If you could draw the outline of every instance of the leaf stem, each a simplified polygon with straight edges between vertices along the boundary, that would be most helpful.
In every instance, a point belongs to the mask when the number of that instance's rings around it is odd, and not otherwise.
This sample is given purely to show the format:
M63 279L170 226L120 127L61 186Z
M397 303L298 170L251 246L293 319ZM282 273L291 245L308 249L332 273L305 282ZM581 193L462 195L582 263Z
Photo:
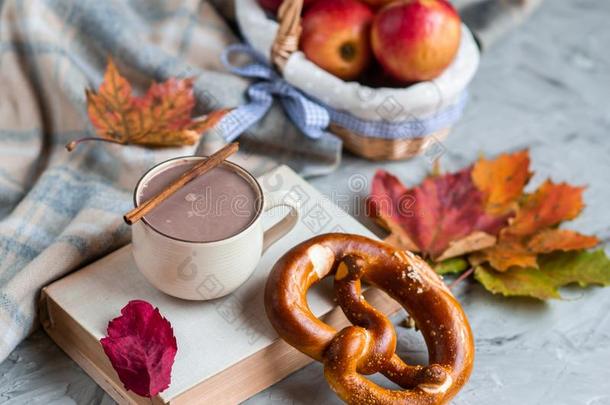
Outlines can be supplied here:
M447 287L451 290L460 283L469 277L474 271L474 267L470 267L469 269L464 272Z
M84 137L70 142L65 145L66 149L70 152L74 150L78 144L79 144L86 141L98 141L112 143L119 144L123 144L122 142L115 140L103 138L95 137Z

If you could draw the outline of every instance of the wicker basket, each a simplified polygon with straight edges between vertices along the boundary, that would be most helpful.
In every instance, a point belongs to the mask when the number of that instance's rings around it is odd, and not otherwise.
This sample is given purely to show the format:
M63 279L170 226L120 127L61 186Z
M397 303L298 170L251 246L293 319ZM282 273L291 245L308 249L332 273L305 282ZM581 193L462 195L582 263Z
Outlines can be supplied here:
M430 145L444 139L450 133L450 128L443 128L435 132L425 133L420 137L411 137L387 139L366 134L357 133L339 125L335 122L330 125L330 131L342 139L345 148L355 154L371 160L397 160L410 158L421 153ZM284 75L286 66L292 55L298 51L299 38L301 33L301 13L303 5L303 0L284 0L278 11L277 19L278 24L270 49L270 62ZM474 64L478 66L478 54ZM307 89L300 88L303 92L308 93ZM245 37L249 39L246 32ZM248 18L253 17L248 14ZM348 107L347 112L351 112Z

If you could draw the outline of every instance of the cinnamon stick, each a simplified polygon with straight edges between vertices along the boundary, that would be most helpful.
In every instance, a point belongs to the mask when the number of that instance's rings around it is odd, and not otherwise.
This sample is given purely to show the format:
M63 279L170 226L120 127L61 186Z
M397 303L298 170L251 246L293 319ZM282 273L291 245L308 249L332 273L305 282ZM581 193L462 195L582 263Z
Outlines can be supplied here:
M218 166L227 158L236 152L240 146L235 142L225 146L221 149L204 160L194 166L189 170L184 173L161 192L133 209L124 215L124 220L127 224L132 225L151 211L166 199L192 180Z

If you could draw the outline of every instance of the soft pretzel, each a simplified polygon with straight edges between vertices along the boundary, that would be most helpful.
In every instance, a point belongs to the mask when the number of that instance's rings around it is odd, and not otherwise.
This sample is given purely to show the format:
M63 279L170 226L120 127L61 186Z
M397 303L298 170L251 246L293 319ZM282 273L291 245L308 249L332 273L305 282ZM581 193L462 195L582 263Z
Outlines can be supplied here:
M323 363L325 376L332 389L346 402L352 404L385 404L426 405L447 403L467 381L472 369L474 354L473 338L467 319L459 304L442 281L424 261L410 252L398 250L387 244L357 235L335 233L317 236L294 247L279 260L270 273L265 289L265 306L269 320L280 336L298 350ZM367 303L361 293L361 280L386 292L406 309L423 334L429 353L429 366L414 366L406 364L395 354L396 336L393 326L385 316ZM309 308L306 297L308 289L325 277L334 275L334 288L337 302L353 325L338 331L315 317ZM378 386L363 376L380 372L405 390L393 390Z

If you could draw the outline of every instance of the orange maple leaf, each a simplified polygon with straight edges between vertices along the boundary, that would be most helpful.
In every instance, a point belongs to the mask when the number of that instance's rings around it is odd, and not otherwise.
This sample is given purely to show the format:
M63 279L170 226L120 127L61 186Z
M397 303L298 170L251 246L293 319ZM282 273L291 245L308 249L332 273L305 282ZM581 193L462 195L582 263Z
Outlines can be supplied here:
M481 255L484 260L488 261L493 268L499 271L505 271L512 267L528 267L537 268L537 254L529 249L523 240L509 235L503 230L500 234L497 244L489 248L482 251Z
M496 245L484 250L481 255L487 260L493 268L499 271L505 271L512 267L530 267L537 268L537 255L541 253L548 253L560 250L564 251L585 249L595 246L599 242L596 237L584 235L574 231L552 228L562 222L575 218L581 211L584 206L582 195L584 187L575 187L564 183L556 184L547 179L533 194L526 197L508 227L502 229Z
M528 196L510 225L510 233L517 235L530 235L543 228L556 225L563 221L573 219L580 213L584 206L582 195L584 187L575 187L565 183L555 184L550 180L546 180L532 195Z
M73 150L78 143L87 140L100 140L122 144L137 144L157 147L191 145L195 144L203 132L212 128L229 110L217 110L205 116L193 119L191 115L195 104L192 79L181 79L171 78L162 83L153 83L143 97L132 96L132 86L118 71L113 61L110 58L102 83L97 92L87 89L86 94L88 115L100 138L84 138L71 142L66 146L68 150Z
M593 236L584 235L572 230L562 229L545 229L535 234L528 242L527 248L537 253L548 253L559 250L564 251L586 249L593 247L599 243L599 239L597 237Z
M514 209L517 201L523 193L523 189L533 174L529 170L529 153L526 149L518 152L510 154L503 154L494 159L490 159L480 158L474 165L471 175L474 183L484 196L486 210L491 214L498 215L504 214Z

